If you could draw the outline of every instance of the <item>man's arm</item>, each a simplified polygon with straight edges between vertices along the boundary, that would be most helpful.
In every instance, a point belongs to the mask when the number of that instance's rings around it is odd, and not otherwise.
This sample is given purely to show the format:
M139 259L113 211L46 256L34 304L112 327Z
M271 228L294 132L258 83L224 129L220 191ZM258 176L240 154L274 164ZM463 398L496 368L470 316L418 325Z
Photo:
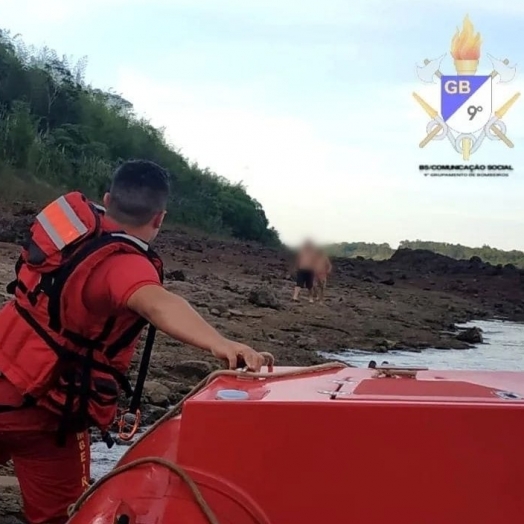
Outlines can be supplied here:
M327 272L329 275L332 271L332 265L330 260L327 256L326 258L326 262Z
M259 371L264 362L263 357L258 353L248 346L227 339L220 334L197 313L186 300L179 296L170 292L158 285L147 285L140 288L130 296L127 302L128 308L134 311L146 319L159 330L180 341L210 352L217 357L228 361L230 368L236 368L238 359L242 358L251 370Z

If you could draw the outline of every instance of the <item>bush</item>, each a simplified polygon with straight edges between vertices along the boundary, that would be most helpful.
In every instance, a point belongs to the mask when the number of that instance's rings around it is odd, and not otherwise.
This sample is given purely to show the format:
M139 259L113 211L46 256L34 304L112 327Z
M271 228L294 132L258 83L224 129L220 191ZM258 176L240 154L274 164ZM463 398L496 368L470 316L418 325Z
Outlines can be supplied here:
M27 47L18 37L11 37L8 31L0 31L0 163L18 170L9 172L27 172L46 185L72 190L81 190L93 198L99 198L107 189L112 171L122 161L134 158L148 159L159 163L170 172L173 194L168 208L170 220L215 233L226 233L244 240L252 240L274 245L280 244L277 232L270 227L262 206L247 194L246 189L240 184L233 184L206 169L188 163L186 159L166 143L163 131L154 127L147 121L136 116L131 103L112 91L103 92L84 83L85 58L73 65L66 57L59 58L55 52L46 48L39 50Z

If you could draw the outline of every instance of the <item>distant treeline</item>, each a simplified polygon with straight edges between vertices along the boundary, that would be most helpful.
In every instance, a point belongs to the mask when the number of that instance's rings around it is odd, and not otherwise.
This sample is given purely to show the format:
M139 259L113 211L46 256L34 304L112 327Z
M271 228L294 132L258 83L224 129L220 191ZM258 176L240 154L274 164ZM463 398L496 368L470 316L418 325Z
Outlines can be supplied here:
M417 240L413 241L404 240L400 242L399 248L420 249L427 250L456 259L469 259L474 256L480 257L483 261L488 262L494 265L503 264L501 265L512 264L518 267L524 268L524 252L515 250L510 251L506 251L494 248L487 245L477 248L468 247L459 244L455 244ZM326 246L326 250L331 256L352 258L360 256L364 258L375 260L384 260L390 258L396 250L386 243L380 244L360 242L346 243L331 244Z
M92 197L100 197L107 188L110 176L115 167L124 160L138 158L154 160L170 171L173 192L168 215L173 221L207 231L275 245L280 243L277 232L270 227L262 206L248 195L242 184L233 184L206 169L190 163L167 143L162 129L155 128L147 121L136 116L132 104L113 91L105 91L86 85L84 80L85 58L74 64L47 48L36 50L25 45L18 36L11 36L9 32L0 30L0 182L2 197L13 196L21 181L36 188L81 190Z

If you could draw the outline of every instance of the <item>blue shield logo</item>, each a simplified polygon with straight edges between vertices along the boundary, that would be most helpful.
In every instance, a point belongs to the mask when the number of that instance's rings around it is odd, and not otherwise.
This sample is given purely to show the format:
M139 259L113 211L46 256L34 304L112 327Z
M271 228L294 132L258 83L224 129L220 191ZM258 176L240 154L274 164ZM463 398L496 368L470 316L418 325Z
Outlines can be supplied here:
M484 76L442 76L441 78L441 115L443 119L450 128L458 133L474 133L481 130L490 120L492 113L492 75Z

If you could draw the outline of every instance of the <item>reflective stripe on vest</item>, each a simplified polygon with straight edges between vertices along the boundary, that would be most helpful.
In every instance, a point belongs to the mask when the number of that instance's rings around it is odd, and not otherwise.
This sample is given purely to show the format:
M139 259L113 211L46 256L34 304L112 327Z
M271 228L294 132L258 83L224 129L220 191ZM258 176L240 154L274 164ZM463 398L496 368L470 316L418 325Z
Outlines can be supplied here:
M37 215L36 219L52 241L59 250L63 249L67 245L76 240L86 233L88 229L67 201L63 195L49 205Z

